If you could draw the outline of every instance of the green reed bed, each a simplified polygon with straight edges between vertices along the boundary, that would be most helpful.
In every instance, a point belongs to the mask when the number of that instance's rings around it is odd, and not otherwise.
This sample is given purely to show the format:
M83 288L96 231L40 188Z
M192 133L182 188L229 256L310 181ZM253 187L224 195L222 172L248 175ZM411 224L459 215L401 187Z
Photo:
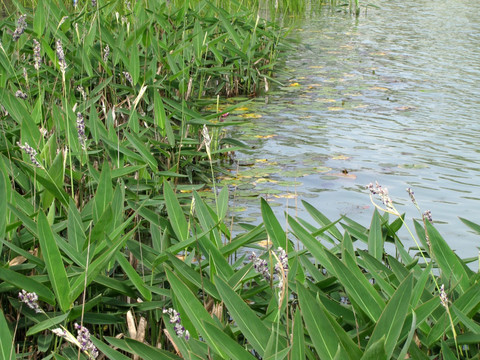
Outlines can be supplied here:
M374 212L369 229L346 217L331 223L320 211L304 203L315 223L287 216L287 232L266 201L261 199L262 222L257 226L240 224L243 230L234 235L230 229L228 188L215 189L213 205L201 197L201 180L210 181L223 154L242 144L221 132L228 121L220 112L203 113L204 106L219 107L203 97L258 93L269 82L281 39L280 31L240 6L234 14L203 1L177 6L160 2L97 2L65 7L64 2L39 1L33 11L16 4L18 11L1 21L0 76L1 132L0 149L0 358L93 359L381 359L478 358L480 337L480 294L477 274L451 250L429 220L428 212L413 226L412 236L418 243L414 250L406 249L397 233L406 225L383 188L371 186L372 198L379 194L384 205ZM384 252L385 243L394 244L397 253ZM480 233L480 225L464 220L472 230Z

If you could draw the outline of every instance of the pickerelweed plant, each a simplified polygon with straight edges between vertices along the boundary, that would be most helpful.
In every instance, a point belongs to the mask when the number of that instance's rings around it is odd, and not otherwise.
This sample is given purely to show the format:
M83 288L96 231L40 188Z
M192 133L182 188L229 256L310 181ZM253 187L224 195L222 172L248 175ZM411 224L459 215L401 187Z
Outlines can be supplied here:
M220 116L232 109L203 113L206 104L218 109L217 100L207 101L202 97L258 93L268 81L276 58L281 31L239 4L234 14L203 1L175 6L173 2L79 1L74 4L39 0L34 10L17 3L17 10L0 22L0 280L0 358L12 360L20 357L72 359L95 357L156 359L381 359L478 358L480 351L480 287L478 274L471 269L470 259L461 260L436 230L428 212L413 224L412 236L419 242L413 250L405 248L399 231L407 224L391 199L374 212L368 229L346 216L334 222L304 201L313 223L287 215L287 229L283 228L266 200L261 200L261 221L259 225L240 224L242 230L233 235L228 224L229 189L215 186L213 206L201 196L202 180L210 181L222 154L241 144L220 131L229 120ZM246 258L253 250L262 261L256 267L268 268L269 280ZM472 230L480 233L480 225L463 220ZM395 246L395 253L384 251L385 242ZM267 239L272 251L259 246ZM385 196L389 192L372 187Z

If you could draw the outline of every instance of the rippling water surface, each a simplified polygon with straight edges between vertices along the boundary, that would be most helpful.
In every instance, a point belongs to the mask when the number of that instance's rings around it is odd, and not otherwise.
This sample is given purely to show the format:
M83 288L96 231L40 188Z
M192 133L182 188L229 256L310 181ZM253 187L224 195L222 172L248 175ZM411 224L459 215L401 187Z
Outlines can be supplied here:
M260 99L246 111L261 117L252 119L252 124L235 129L237 136L256 148L237 155L240 166L232 169L232 175L243 179L243 183L237 186L237 207L244 205L245 211L238 214L240 218L258 217L260 202L247 200L249 195L261 195L270 199L280 217L287 211L309 219L298 200L309 201L333 220L344 214L365 225L369 225L372 209L365 185L376 180L388 188L400 211L406 212L409 219L420 215L410 203L405 188L412 187L422 210L430 209L440 232L461 256L475 256L480 238L460 222L458 215L480 224L480 20L480 2L474 1L376 1L377 9L371 8L357 19L349 15L326 9L309 17L299 24L294 36L299 42L296 50L287 56L281 81L285 84L264 99Z

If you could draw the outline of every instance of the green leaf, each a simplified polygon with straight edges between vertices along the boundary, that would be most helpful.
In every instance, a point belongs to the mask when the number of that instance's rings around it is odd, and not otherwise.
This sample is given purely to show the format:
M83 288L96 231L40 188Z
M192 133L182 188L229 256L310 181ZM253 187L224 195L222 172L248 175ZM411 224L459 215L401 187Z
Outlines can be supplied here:
M12 271L12 270L0 267L0 279L17 287L17 288L26 290L28 292L35 292L41 300L45 301L53 306L55 303L55 297L53 293L45 286L37 281L32 277L28 277L18 272Z
M141 155L144 161L148 162L147 163L153 171L157 171L158 169L158 164L155 158L151 153L151 152L147 146L150 144L146 143L142 141L135 135L133 133L125 132L124 133L125 136L129 142Z
M94 199L93 215L94 223L97 223L100 218L103 214L106 209L108 204L112 201L113 193L112 183L109 162L104 162L97 189Z
M174 192L173 191L169 183L165 181L164 184L164 191L165 201L169 218L171 222L171 225L179 241L187 240L188 236L188 224L183 213L183 211Z
M154 96L154 110L155 124L160 128L162 137L163 136L165 136L165 125L167 121L167 119L163 102L159 93L155 89Z
M119 339L112 337L105 337L106 340L113 346L129 353L137 355L143 360L180 360L181 358L177 356L170 352L150 346L135 340L127 338L123 339ZM117 360L117 358L110 358L113 360Z
M204 322L205 329L209 334L213 342L215 342L218 348L222 348L230 359L249 360L254 360L255 358L246 350L234 340L230 337L224 332L216 326L209 322Z
M6 174L0 172L0 239L4 239L6 231L7 219L8 214L7 209L7 202L9 201L10 189L7 188L6 177L5 179ZM0 243L0 255L2 252L2 243Z
M281 248L287 249L286 233L278 221L270 206L265 199L261 198L261 207L262 217L268 234L273 244L274 248L283 247Z
M325 252L330 263L334 273L344 287L350 298L375 322L378 320L385 306L383 301L374 288L365 277L356 264L355 260L349 253L345 253L345 262L348 266L344 264L332 254L329 252Z
M220 295L228 310L230 315L236 323L245 337L251 344L254 349L263 357L267 343L268 343L270 331L244 301L241 297L232 290L229 285L216 275L215 280L215 284ZM280 338L279 345L281 349L285 344L284 339Z
M442 357L443 360L456 360L458 359L454 352L451 350L445 342L446 341L442 341L441 345L442 353L443 356Z
M460 321L469 329L473 332L479 334L480 334L480 325L476 323L476 322L461 311L453 304L449 306L452 311L453 309L453 311Z
M68 211L67 227L68 235L68 242L80 253L83 249L86 238L81 216L77 208L73 199L70 199Z
M45 13L44 2L43 0L39 0L36 7L35 8L35 14L33 22L33 26L34 32L35 32L37 37L40 37L45 36L45 30L46 18Z
M101 353L111 360L130 360L132 359L115 350L95 337L91 336L90 339L91 339L93 343Z
M129 280L130 280L146 301L152 301L152 295L150 291L146 287L143 280L137 272L132 266L125 258L123 254L117 252L116 259L117 261L125 272Z
M377 260L381 261L383 254L384 243L381 226L381 218L376 208L375 210L372 219L368 236L368 250L369 254L376 258Z
M321 303L317 301L313 295L299 283L297 281L297 290L301 312L310 337L317 352L322 359L334 359L337 352L337 347L340 345L346 355L347 354L349 359L355 360L359 358L361 354L359 349L347 334L335 320L327 312Z
M69 310L71 303L69 295L70 293L70 288L62 257L56 243L50 226L46 217L42 211L40 211L38 217L38 235L40 246L45 262L49 279L61 310L65 312Z
M460 216L460 220L469 227L473 230L478 234L480 235L480 225L472 222L468 220L461 217Z
M461 295L469 288L469 278L462 262L449 246L439 233L429 221L426 221L426 228L429 237L434 258L442 271L442 275L444 279L457 285L456 288Z
M225 353L221 346L219 347L212 337L209 332L205 330L204 322L214 323L210 315L196 297L196 296L177 276L167 269L166 270L167 277L173 292L184 310L188 318L194 326L196 331L200 332L203 336L206 342L218 353L225 358ZM193 332L191 336L194 336Z
M119 237L118 240L114 241L112 245L108 247L88 266L87 277L85 282L85 275L81 274L74 279L71 286L71 292L70 296L73 302L84 290L84 287L89 285L108 265L109 261L116 255L116 253L135 232L137 227L135 227L122 237ZM135 215L133 215L121 226L128 225L131 221Z
M332 222L322 213L317 209L307 202L303 200L302 199L302 203L305 208L315 221L321 225L325 231L328 230L335 238L339 240L342 239L342 235L338 229L334 226L340 219L334 222Z
M213 284L210 280L206 278L201 276L198 271L196 271L189 266L183 261L182 261L175 256L169 253L167 253L168 258L178 274L189 281L193 284L198 288L204 288L207 293L216 299L220 299L220 297L217 290Z
M0 309L0 358L7 360L13 360L16 358L15 353L13 346L13 341L12 334L8 326L8 324L4 316L2 309Z
M385 339L385 351L389 359L391 357L395 348L409 310L411 297L413 288L413 274L410 274L400 285L395 292L390 300L385 307L377 323L367 346L367 349L375 343L384 337Z
M68 317L69 313L68 311L67 313L54 317L46 319L47 320L42 321L35 325L29 328L26 334L26 336L30 336L35 334L46 329L53 327L58 324L63 322Z
M415 334L417 322L416 319L416 314L413 310L412 313L412 318L410 330L408 334L407 339L404 343L402 349L402 350L397 358L400 359L405 359L406 356L410 347L410 345L413 339L414 334Z
M301 360L305 359L305 340L303 323L300 311L297 309L294 316L293 330L292 345L290 355L290 359L296 359Z
M361 359L362 360L388 360L389 358L386 353L385 350L385 345L384 347L385 340L383 336L382 338L378 340L369 347L364 353Z
M128 65L128 69L131 75L133 81L133 85L134 87L137 83L139 79L140 73L140 68L139 55L138 46L135 42L129 49L130 56L130 60ZM128 87L129 86L131 85L127 83Z
M211 233L214 239L216 247L218 248L222 247L222 240L219 231L215 228L217 222L212 216L209 211L208 207L201 198L195 190L193 194L195 201L195 211L198 217L198 219L201 225L203 230L212 229Z

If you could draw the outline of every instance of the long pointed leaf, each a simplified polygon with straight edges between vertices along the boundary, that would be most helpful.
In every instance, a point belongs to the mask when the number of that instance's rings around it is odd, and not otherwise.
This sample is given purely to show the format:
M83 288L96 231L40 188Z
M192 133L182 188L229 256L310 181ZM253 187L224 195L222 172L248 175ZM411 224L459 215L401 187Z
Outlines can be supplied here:
M40 246L45 262L49 279L61 309L65 312L70 308L71 301L69 296L70 292L70 288L62 257L56 243L50 226L46 217L42 211L40 211L38 217L38 234Z
M245 337L251 344L256 351L263 357L267 343L268 343L270 331L237 293L231 289L229 285L217 276L215 279L215 283L218 291L228 310L230 315L234 320L242 332ZM285 345L285 340L279 343Z
M389 358L391 357L395 348L409 309L413 286L413 274L410 274L400 285L384 309L377 323L369 341L367 348L385 336L385 350Z

